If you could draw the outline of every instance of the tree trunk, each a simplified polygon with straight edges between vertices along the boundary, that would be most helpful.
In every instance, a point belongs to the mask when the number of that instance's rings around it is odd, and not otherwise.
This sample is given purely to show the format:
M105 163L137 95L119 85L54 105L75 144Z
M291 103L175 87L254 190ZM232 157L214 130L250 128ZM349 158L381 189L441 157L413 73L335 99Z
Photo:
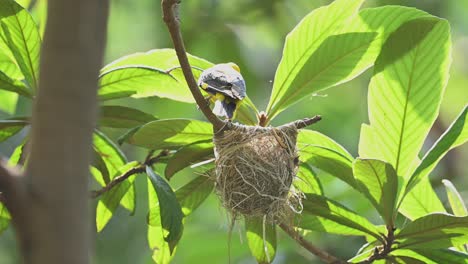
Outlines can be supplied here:
M90 249L90 235L88 197L89 164L91 159L92 133L94 128L97 105L97 82L99 69L101 65L104 51L108 8L108 0L48 0L48 20L41 55L40 76L39 87L33 110L30 157L24 175L11 173L9 181L4 177L1 182L7 206L11 213L18 236L23 258L25 263L49 264L78 264L89 263Z

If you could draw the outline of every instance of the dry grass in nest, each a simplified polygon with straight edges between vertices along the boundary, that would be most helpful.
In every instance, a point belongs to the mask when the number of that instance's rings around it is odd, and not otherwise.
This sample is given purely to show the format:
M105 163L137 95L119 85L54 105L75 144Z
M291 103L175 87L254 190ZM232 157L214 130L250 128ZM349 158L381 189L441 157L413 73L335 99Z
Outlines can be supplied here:
M291 186L298 169L298 159L296 146L297 128L293 125L272 128L245 126L235 126L231 129L214 136L216 164L216 190L224 206L235 217L240 214L250 217L265 217L272 222L283 221L290 218L293 212L300 212L302 207L301 202L301 193L296 192Z

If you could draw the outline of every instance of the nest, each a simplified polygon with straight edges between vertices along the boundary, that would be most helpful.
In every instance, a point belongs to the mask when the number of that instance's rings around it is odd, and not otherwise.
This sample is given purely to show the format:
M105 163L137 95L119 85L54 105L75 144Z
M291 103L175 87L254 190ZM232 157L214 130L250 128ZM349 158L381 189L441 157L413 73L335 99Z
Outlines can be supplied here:
M298 168L298 159L296 146L297 132L296 126L292 125L275 128L256 127L250 126L237 125L226 131L215 135L214 139L216 164L216 190L225 208L232 213L234 217L240 214L249 217L265 217L273 222L283 221L293 215L293 212L300 213L302 206L301 202L302 194L294 190L292 183Z

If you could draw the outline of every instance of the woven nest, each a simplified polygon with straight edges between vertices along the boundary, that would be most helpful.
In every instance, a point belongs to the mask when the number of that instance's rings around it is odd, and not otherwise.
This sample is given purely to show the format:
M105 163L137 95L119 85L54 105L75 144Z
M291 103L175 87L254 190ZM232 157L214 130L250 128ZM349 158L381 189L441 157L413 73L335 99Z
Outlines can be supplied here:
M296 175L298 167L298 159L296 146L297 130L294 125L275 128L268 128L237 125L231 129L215 135L214 139L216 164L216 190L223 204L235 217L240 214L251 217L265 217L271 221L283 221L291 216L293 212L299 213L302 207L301 202L302 194L295 191L292 185L293 180Z

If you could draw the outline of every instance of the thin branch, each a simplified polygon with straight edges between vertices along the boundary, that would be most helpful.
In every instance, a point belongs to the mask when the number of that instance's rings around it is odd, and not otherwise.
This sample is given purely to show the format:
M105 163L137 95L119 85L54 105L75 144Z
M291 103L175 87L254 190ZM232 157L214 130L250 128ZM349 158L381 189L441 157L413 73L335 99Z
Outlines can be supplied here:
M279 224L279 226L292 238L296 241L304 248L319 258L326 263L335 264L346 264L347 262L339 259L336 257L320 249L313 245L299 234L292 228L283 223Z
M114 187L127 179L131 176L140 173L144 173L146 169L146 166L150 166L156 163L160 160L160 158L168 155L170 151L164 150L157 155L153 157L148 157L146 158L144 163L130 169L121 175L116 177L105 186L101 189L94 191L93 190L90 194L91 198L96 198L105 193L109 191ZM149 152L152 153L153 151Z
M394 236L395 227L387 226L387 236L385 237L385 241L383 246L377 247L374 250L373 254L367 259L363 261L359 262L359 264L368 264L372 263L376 260L383 259L385 259L388 255L393 249L392 248L394 241L395 237Z
M294 123L297 129L301 129L313 124L314 124L321 120L321 116L319 115L317 115L311 118L305 118L301 120L298 120L291 123Z
M219 131L225 126L225 122L221 120L215 115L213 113L206 102L198 87L191 69L186 52L180 30L179 20L176 14L178 11L178 7L180 3L180 0L162 0L163 19L167 26L173 42L175 50L179 60L185 78L191 92L199 108L212 125L213 125L215 132Z

